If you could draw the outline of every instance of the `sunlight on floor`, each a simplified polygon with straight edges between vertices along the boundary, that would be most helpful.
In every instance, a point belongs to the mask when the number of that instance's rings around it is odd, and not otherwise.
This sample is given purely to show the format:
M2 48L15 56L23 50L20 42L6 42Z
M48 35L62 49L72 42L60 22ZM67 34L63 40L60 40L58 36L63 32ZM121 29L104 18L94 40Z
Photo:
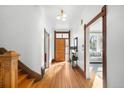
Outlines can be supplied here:
M41 80L35 84L34 85L33 87L38 88L82 88L89 87L89 84L77 69L73 69L70 63L66 62L59 62L51 64L47 70L44 72L46 72L42 80Z
M96 74L94 82L92 87L95 88L102 88L103 86L102 79L98 76Z
M102 66L101 65L93 64L95 65L91 65L90 68L90 74L92 71L95 75L95 78L93 84L93 86L91 87L96 88L103 88L103 84L102 75Z

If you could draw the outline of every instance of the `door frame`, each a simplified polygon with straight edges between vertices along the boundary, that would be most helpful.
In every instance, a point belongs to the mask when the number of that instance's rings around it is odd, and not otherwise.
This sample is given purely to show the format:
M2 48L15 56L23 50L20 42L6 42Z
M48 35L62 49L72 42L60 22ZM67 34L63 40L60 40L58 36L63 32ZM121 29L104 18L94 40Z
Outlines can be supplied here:
M47 32L45 28L44 29L44 66L45 68L49 68L49 62L50 50L50 36L48 32ZM46 67L46 55L45 50L46 46L45 48L45 41L46 43L45 38L45 34L47 34L48 38L48 44L46 45L48 45L47 49L48 47L48 52L47 57L48 55L47 59L48 57L47 61L48 59L48 67Z
M67 31L56 31L55 29L54 34L54 60L56 60L56 34L59 33L63 33L61 34L68 33L69 37L67 38L58 38L61 39L69 39L69 62L70 60L70 29L67 33Z
M106 22L106 10L107 6L105 5L104 5L101 10L101 12L96 15L93 19L86 24L84 24L84 65L85 79L86 77L86 56L87 58L86 51L86 29L92 24L100 18L102 18L102 32L103 42L102 40L103 47L102 56L103 60L102 58L103 66L103 87L106 88L107 86L107 51L106 53L107 49L107 46L106 48L107 44L107 40L106 42L107 38L107 34L105 33L107 33Z

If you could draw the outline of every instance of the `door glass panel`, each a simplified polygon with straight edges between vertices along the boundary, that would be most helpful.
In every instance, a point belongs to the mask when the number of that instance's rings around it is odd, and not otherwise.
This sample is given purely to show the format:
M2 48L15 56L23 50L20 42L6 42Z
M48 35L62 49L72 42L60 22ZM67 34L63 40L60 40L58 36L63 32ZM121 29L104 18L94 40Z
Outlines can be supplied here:
M56 36L56 38L62 38L62 34L61 33L57 33Z
M65 46L68 47L69 45L69 40L67 38L65 41Z
M69 38L68 34L66 33L64 33L63 36L63 38Z

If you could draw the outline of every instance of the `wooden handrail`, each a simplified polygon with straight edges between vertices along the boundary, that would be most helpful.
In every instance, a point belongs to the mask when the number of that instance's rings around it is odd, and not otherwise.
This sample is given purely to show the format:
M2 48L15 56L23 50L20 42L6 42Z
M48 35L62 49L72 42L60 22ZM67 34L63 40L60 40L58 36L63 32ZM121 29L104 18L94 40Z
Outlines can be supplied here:
M18 65L19 55L14 51L9 51L7 52L2 55L0 55L0 87L7 88L14 88L18 87Z

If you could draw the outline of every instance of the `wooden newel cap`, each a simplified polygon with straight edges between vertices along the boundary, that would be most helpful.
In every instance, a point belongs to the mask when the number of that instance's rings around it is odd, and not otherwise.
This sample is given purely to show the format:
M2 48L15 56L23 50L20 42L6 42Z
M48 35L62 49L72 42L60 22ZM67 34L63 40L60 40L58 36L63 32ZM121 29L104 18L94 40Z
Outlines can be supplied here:
M21 56L15 51L7 51L9 52L5 53L5 56L10 56L12 57L17 56Z

